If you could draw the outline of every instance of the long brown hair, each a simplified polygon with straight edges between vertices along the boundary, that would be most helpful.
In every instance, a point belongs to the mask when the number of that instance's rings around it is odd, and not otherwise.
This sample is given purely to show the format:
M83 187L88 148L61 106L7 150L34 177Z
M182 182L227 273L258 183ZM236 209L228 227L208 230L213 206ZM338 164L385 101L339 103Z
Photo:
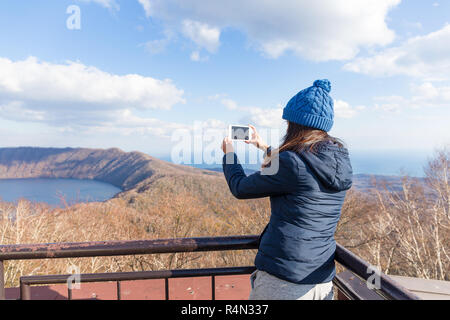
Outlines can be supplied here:
M288 121L288 127L281 146L277 149L272 151L270 156L266 157L263 163L263 167L269 166L271 159L277 154L285 151L304 152L302 151L316 152L318 146L324 142L328 141L337 145L341 148L344 147L344 142L337 138L331 136L325 131L308 127L292 122Z
M331 136L325 131L308 127L292 122L288 121L288 127L282 143L278 151L278 152L289 151L287 150L297 152L305 151L316 152L317 146L323 142L328 141L335 143L340 147L344 146L343 142L340 140Z

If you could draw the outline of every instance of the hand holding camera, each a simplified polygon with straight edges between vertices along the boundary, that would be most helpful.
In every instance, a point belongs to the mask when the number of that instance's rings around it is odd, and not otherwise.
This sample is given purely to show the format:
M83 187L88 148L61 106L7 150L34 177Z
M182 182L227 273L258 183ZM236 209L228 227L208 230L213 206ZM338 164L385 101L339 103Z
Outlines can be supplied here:
M222 145L222 149L224 153L233 152L234 150L232 143L232 141L243 141L248 144L251 144L262 150L266 153L268 146L262 139L259 135L255 127L251 125L246 126L238 125L229 125L229 135L224 138Z
M245 141L245 143L250 144L251 144L264 151L265 152L266 152L268 147L269 147L265 141L261 138L257 131L255 127L251 125L248 126L252 129L251 135L251 139Z

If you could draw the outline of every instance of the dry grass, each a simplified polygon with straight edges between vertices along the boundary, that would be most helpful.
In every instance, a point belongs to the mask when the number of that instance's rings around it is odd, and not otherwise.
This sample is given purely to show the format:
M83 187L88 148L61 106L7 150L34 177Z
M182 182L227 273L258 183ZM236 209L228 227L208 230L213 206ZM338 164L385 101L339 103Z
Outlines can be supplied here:
M343 211L343 215L336 236L338 241L386 273L429 279L450 280L450 191L449 186L450 170L450 151L446 149L437 152L425 167L426 183L422 185L408 177L403 177L402 191L393 191L389 185L385 185L383 190L375 189L373 197L352 192L348 195Z
M151 193L133 196L133 200L120 198L100 203L79 204L62 209L55 209L43 204L21 200L15 205L7 203L0 203L0 244L7 244L73 242L173 238L245 234L259 234L268 221L269 211L268 201L238 201L230 198L232 205L225 211L225 202L219 201L213 208L196 196L186 191L175 193L165 192L153 197L157 192L153 189ZM16 286L21 275L51 274L67 274L69 266L78 266L81 273L131 271L222 266L252 265L255 251L230 251L228 252L188 253L133 256L65 259L54 259L15 261L6 261L5 277L7 286Z

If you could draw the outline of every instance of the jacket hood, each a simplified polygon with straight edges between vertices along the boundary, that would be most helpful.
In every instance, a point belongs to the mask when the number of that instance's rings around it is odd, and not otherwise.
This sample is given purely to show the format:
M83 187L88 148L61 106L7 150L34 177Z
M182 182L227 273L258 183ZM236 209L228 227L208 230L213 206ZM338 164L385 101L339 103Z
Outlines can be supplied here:
M310 152L302 152L301 156L314 174L326 188L337 191L344 191L349 189L352 185L352 177L353 173L348 151L346 148L342 148L330 142L328 142L320 145L314 153Z

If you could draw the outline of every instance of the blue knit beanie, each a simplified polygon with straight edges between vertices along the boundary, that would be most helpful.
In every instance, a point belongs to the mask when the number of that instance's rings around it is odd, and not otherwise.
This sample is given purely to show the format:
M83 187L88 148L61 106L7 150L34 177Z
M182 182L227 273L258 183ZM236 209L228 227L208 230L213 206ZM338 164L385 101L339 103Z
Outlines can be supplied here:
M305 126L322 130L327 132L330 131L333 125L334 113L334 104L333 99L328 95L331 90L331 84L329 80L316 80L312 86L301 91L294 96L288 103L284 109L282 118L289 121Z

